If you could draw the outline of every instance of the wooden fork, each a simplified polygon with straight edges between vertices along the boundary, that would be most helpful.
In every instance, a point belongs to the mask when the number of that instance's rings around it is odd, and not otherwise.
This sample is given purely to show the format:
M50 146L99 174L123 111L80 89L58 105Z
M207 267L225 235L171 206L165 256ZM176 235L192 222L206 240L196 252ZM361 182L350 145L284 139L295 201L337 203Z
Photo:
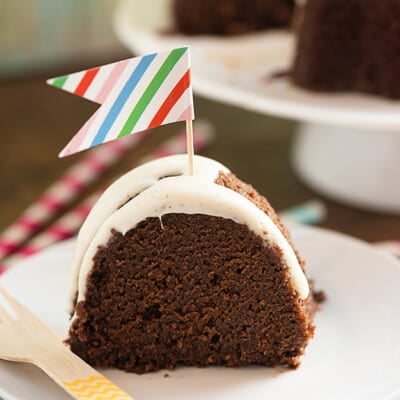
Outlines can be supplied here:
M0 296L5 304L2 306L0 301L0 359L11 361L31 363L39 367L50 377L74 398L78 400L134 400L131 396L124 392L70 351L62 342L59 336L11 296L5 289L0 286Z

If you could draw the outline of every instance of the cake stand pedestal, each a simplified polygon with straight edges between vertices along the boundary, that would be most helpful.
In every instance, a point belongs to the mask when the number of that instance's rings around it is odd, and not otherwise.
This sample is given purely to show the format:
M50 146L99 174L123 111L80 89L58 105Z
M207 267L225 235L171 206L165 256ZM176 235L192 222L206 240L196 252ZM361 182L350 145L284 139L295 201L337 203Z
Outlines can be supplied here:
M307 123L300 125L292 152L292 160L295 171L306 184L329 197L351 205L371 210L386 212L400 213L400 135L396 132L380 132L361 130Z
M400 213L400 143L400 101L391 101L383 98L353 93L342 94L316 93L300 89L285 77L278 79L265 79L275 72L290 70L295 49L294 35L286 31L266 31L236 37L186 36L176 33L168 36L162 33L171 22L171 1L157 0L160 6L155 17L153 1L151 7L145 2L138 0L121 0L114 16L114 28L121 41L136 54L144 54L153 50L170 49L185 43L191 45L193 61L192 65L193 87L195 92L205 97L246 109L275 116L297 120L302 123L293 152L293 162L295 170L305 182L316 190L334 199L371 210ZM333 127L339 123L346 128Z

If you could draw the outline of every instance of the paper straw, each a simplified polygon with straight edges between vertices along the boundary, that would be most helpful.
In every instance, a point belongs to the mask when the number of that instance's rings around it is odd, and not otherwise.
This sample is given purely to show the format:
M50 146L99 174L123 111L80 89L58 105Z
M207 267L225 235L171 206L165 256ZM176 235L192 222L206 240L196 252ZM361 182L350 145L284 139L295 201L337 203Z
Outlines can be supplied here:
M85 200L72 210L67 213L56 222L48 227L45 231L35 237L24 246L19 249L14 255L5 260L5 263L13 262L17 257L24 258L36 253L42 249L53 243L69 238L75 234L76 230L89 213L94 203L100 194L96 193Z
M283 220L284 223L295 223L311 225L317 224L322 222L326 217L327 213L327 209L324 203L318 200L311 200L297 206L290 208L279 213L279 217Z
M58 215L82 193L82 191L102 176L103 173L119 160L131 149L137 146L148 132L146 131L108 144L98 148L84 156L78 163L73 166L58 180L33 204L8 228L0 235L0 260L13 253L52 219Z
M312 200L279 213L280 218L282 219L284 223L295 223L311 225L321 223L325 219L327 212L326 206L320 200ZM372 246L379 250L392 255L400 259L400 240L392 240L390 241L385 241L372 243Z
M400 240L391 240L393 241L388 241L378 242L373 244L375 248L382 250L387 253L394 255L396 257L400 258Z
M77 232L93 206L102 192L97 192L81 203L75 208L63 216L42 233L37 235L25 246L21 248L13 255L4 260L0 268L0 274L12 265L32 255L53 244L70 237L74 236ZM166 142L157 148L148 156L140 161L138 164L157 158L179 153L185 152L186 148L186 132L183 130ZM209 125L203 122L195 124L194 147L197 153L206 147L212 139L213 135Z

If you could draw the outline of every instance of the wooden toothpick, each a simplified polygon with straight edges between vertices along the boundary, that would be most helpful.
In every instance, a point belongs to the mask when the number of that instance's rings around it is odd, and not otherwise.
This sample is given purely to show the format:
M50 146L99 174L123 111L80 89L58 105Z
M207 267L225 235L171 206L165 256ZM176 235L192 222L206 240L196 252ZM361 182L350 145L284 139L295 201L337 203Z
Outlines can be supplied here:
M194 174L194 146L193 133L193 129L192 120L190 119L191 120L186 120L186 126L187 146L188 159L189 167L189 175L193 176Z

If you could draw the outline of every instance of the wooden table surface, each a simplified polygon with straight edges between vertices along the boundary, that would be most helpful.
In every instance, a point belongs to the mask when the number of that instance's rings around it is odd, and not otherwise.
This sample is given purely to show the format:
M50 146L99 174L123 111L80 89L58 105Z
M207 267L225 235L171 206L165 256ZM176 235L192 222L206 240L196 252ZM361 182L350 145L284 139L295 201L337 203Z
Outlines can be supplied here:
M296 126L293 122L257 114L196 97L195 102L196 117L207 119L216 126L217 137L205 154L222 162L240 177L254 186L267 197L276 209L281 210L313 198L323 199L328 208L328 218L320 225L370 241L400 239L400 217L363 211L333 202L313 192L298 179L290 164L290 154ZM13 81L0 81L0 124L2 144L0 150L0 230L6 227L80 156L76 155L61 160L57 158L58 152L97 108L95 104L47 86L44 76ZM132 165L137 158L177 130L177 126L172 125L156 129L137 151L128 155L123 161L105 176L100 185L112 179ZM61 73L71 70L67 66Z

